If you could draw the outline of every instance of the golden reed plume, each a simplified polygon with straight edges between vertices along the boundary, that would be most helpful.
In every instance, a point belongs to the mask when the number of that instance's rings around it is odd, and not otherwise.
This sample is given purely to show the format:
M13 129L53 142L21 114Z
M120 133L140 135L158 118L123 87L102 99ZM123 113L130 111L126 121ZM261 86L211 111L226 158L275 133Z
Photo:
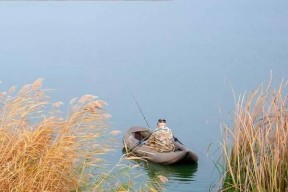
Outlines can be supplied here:
M98 164L100 159L97 155L105 153L110 150L109 146L105 143L103 138L107 125L107 119L111 116L102 108L107 104L93 95L86 95L79 99L74 99L71 103L70 109L64 119L60 109L63 104L62 102L58 102L51 104L45 90L41 89L43 79L39 79L31 84L25 85L17 92L15 87L10 88L7 92L1 92L0 98L0 191L59 191L63 192L68 191L80 191L82 186L88 181L91 176L90 167Z
M237 103L234 118L234 124L232 129L225 125L225 134L223 139L222 148L224 158L227 172L224 177L224 186L223 191L288 191L288 163L287 159L288 155L288 95L284 93L287 83L280 83L279 89L271 89L270 84L266 89L262 86L248 95L247 99L243 95Z

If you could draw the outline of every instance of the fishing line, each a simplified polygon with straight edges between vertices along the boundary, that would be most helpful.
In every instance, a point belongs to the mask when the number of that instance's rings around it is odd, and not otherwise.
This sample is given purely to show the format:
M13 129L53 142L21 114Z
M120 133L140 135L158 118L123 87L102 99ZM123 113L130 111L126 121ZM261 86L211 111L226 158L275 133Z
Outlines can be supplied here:
M151 129L149 124L148 121L147 121L145 116L138 102L137 101L137 100L131 89L130 88L130 92L135 102L138 107L138 108L142 115L144 120L145 120L146 123L149 129Z

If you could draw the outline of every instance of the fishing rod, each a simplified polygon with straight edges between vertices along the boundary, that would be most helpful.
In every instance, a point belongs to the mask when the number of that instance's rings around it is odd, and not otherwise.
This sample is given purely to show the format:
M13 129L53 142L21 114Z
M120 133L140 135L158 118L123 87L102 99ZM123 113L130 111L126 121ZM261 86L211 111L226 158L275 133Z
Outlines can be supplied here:
M144 114L138 102L137 101L137 100L135 96L131 90L130 91L132 96L135 102L138 107L138 108L142 115L144 120L145 120L146 123L149 129L151 130L151 129L147 120L146 119ZM148 136L139 141L137 145L133 147L133 149L140 145L144 140L151 136L149 134ZM178 142L183 145L184 145L179 139L174 136L173 135L174 141Z
M136 98L131 89L130 92L135 102L138 107L138 108L141 113L143 118L147 125L150 130L151 130L150 126L147 120L146 119L146 118ZM130 151L131 151L133 152L135 148L136 148L144 144L143 141L144 141L150 137L152 135L149 135L144 138L140 140L139 141L135 146L130 149Z
M149 129L151 129L147 120L146 119L144 114L138 102L137 101L136 97L135 96L131 90L131 94L133 97L135 102L138 107L138 108L142 115L144 120L145 120L146 123Z

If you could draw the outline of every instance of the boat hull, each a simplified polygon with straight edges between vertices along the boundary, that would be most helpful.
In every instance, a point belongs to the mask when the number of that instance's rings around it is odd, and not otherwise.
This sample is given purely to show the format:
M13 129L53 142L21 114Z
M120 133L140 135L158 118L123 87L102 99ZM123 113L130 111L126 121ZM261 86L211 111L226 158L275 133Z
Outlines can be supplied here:
M131 127L125 134L123 139L124 145L131 152L137 156L144 158L155 163L164 164L190 163L197 163L198 159L198 156L193 152L177 141L174 141L175 146L176 150L172 152L158 152L156 151L144 144L139 145L139 141L144 139L147 140L152 133L151 129L140 127Z

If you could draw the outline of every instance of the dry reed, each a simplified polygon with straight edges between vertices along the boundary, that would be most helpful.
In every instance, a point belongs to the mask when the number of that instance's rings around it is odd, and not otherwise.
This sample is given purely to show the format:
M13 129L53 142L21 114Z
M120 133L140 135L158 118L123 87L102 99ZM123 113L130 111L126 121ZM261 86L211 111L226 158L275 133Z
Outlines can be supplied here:
M50 105L44 90L41 89L42 79L38 79L32 84L26 85L17 92L15 87L10 88L7 93L2 92L0 98L0 165L1 169L0 176L0 191L79 191L87 182L90 172L91 165L97 164L100 159L98 155L106 152L110 150L109 146L104 143L99 146L100 137L104 134L106 127L106 112L102 109L106 102L97 99L93 96L85 96L73 102L66 118L62 119L59 108L62 103L58 102Z
M67 191L136 191L130 176L126 174L123 175L119 170L126 166L125 164L121 164L122 158L110 171L104 164L101 155L111 151L114 147L115 141L111 142L113 135L120 134L118 130L109 131L108 126L107 119L111 117L103 108L107 103L92 95L85 95L79 99L75 98L71 100L67 114L61 113L62 102L49 103L49 98L46 94L47 90L41 89L42 79L38 79L34 83L25 85L17 92L16 87L12 87L6 92L0 92L0 191L27 191L36 192L59 191L63 192ZM155 191L148 182L147 186L137 188L141 191ZM123 177L127 182L120 181L118 177Z
M287 107L288 95L283 93L287 83L282 82L278 89L272 90L269 85L265 90L263 85L255 91L251 92L246 99L245 95L239 98L239 100L236 104L236 110L234 116L234 124L232 130L228 126L224 126L224 135L222 145L223 156L227 172L224 174L222 191L265 191L269 192L276 191L288 191L288 147L288 111Z

